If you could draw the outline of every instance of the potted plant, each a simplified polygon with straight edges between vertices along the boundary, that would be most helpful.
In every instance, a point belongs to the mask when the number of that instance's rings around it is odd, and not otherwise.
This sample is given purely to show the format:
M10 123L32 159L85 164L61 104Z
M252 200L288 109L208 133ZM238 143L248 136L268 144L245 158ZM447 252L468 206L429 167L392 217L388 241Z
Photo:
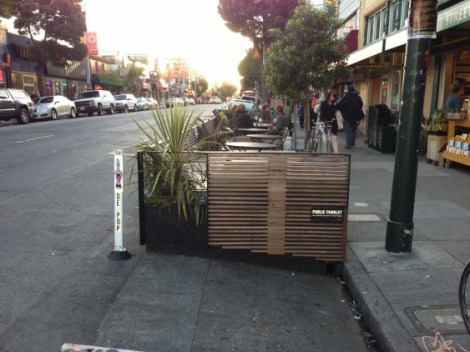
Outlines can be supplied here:
M150 251L156 250L177 253L202 254L207 247L207 235L206 212L207 208L206 189L206 166L205 157L200 151L218 144L218 135L222 132L216 128L212 128L212 133L207 132L202 138L198 138L198 127L205 126L208 122L202 120L201 115L190 112L187 108L174 105L173 109L152 109L153 119L149 122L139 122L131 116L144 138L131 148L137 150L141 167L137 172L133 169L130 176L138 175L140 200L140 208L141 230L141 236Z
M447 132L448 128L447 111L445 110L435 110L432 116L428 119L426 128L427 134L427 144L426 153L427 161L430 163L438 164L440 159L440 151L445 144L447 140Z

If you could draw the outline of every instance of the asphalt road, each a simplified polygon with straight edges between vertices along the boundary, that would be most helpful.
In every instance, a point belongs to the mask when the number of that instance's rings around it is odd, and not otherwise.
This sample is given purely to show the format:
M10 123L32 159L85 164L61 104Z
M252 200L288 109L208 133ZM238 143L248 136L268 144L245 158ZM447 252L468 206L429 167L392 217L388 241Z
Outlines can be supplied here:
M58 351L64 342L92 343L103 338L100 327L109 317L119 294L134 272L145 249L139 246L136 192L134 186L127 186L124 191L124 245L136 260L113 261L106 258L114 246L113 226L113 150L126 148L140 139L141 135L127 114L117 114L36 122L26 125L1 123L0 130L0 352L39 351ZM367 350L361 338L359 327L346 332L332 324L333 333L331 346L335 345L336 335L357 344L350 350ZM323 283L330 286L323 294L331 296L331 291L341 290L341 284L331 278ZM151 119L150 112L132 113L139 120ZM124 175L133 163L133 156L125 156ZM198 111L205 110L209 115L214 106L205 105L192 107ZM342 303L343 315L352 317L349 305Z

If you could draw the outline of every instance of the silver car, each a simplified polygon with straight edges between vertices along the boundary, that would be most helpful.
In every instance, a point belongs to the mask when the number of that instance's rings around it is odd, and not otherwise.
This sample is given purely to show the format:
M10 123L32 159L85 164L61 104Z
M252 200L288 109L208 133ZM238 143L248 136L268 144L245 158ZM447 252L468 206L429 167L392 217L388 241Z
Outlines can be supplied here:
M54 120L60 117L64 116L68 116L72 118L76 117L76 107L74 102L63 96L59 95L49 96L40 97L37 102L34 106L32 119L50 119Z

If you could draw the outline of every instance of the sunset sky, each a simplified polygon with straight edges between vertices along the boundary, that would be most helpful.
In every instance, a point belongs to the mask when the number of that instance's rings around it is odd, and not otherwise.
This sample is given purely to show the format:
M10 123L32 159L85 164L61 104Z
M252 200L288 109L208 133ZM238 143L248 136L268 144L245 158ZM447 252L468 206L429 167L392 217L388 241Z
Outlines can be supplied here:
M145 54L162 59L176 57L186 58L191 66L197 70L199 74L206 77L209 83L228 81L238 86L240 78L237 68L239 63L246 54L246 50L252 46L251 41L237 33L231 32L225 25L217 10L218 0L86 0L87 26L89 32L97 32L97 40L100 54L111 54L119 52Z

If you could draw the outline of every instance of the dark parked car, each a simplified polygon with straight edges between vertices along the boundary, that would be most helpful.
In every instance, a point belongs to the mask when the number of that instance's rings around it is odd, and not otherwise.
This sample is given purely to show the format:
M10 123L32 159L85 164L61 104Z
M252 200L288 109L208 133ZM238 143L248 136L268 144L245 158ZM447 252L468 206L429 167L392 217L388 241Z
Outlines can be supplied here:
M25 91L20 89L6 88L0 88L0 120L7 121L11 119L17 119L18 123L24 124L29 123L31 118L33 114L33 110L34 104L30 97Z

